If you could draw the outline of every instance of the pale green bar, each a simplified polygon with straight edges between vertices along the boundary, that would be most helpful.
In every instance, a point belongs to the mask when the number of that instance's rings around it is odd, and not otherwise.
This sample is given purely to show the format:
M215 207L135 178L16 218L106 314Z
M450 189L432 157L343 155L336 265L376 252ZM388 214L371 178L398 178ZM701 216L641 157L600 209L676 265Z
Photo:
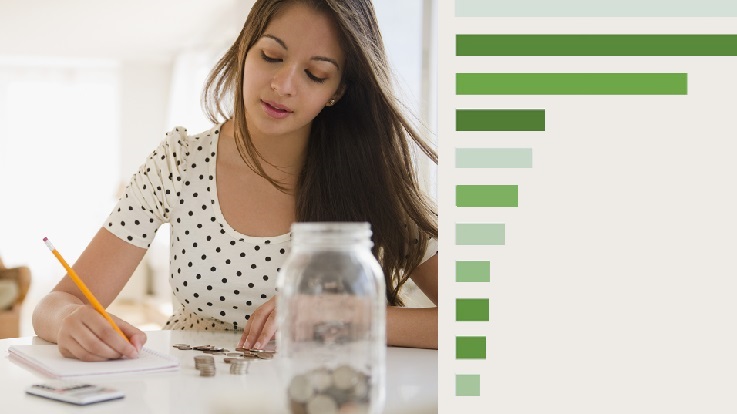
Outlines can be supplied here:
M737 0L710 0L688 1L658 0L628 0L606 1L572 0L455 0L455 11L456 17L733 17L737 16Z
M499 224L477 223L467 224L456 224L456 245L505 245L505 224Z
M532 168L532 149L526 148L456 148L456 168Z
M456 396L480 396L480 375L456 375Z

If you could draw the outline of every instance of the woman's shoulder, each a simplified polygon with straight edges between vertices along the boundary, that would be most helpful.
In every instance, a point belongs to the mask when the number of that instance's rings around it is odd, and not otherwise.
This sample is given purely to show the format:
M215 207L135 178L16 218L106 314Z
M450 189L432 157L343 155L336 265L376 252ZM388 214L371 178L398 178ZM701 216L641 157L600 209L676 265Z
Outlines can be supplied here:
M167 132L162 144L165 144L169 146L190 148L205 145L211 145L215 143L220 131L222 124L215 124L206 130L195 133L191 133L185 126L176 126Z
M169 168L175 167L179 170L186 169L186 165L198 157L207 157L210 153L214 152L217 144L217 140L220 130L221 124L216 124L207 130L196 133L190 133L186 127L180 126L174 127L166 133L164 139L160 142L158 146L149 156L149 162L153 162L159 164L167 164Z

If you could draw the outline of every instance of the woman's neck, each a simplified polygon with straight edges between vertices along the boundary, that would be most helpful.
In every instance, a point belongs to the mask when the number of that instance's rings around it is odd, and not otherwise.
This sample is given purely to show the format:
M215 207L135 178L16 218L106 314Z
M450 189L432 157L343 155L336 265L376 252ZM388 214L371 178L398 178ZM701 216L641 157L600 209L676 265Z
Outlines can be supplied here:
M249 136L251 141L258 152L261 156L260 162L265 172L270 176L278 180L280 177L285 178L292 175L296 177L300 173L304 160L308 138L308 134L300 133L285 135L269 135L259 134L258 132L249 130ZM235 137L234 128L234 122L231 118L221 128L221 133L230 137Z

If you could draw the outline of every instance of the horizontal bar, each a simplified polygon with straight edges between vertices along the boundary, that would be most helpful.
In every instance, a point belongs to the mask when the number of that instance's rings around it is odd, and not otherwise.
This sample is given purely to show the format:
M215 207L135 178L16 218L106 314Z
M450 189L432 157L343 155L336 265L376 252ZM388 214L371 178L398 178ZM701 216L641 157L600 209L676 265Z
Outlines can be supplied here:
M478 337L456 336L456 359L486 359L486 337L482 336Z
M682 73L456 73L456 94L461 95L687 95L687 73Z
M456 282L490 282L490 261L456 261Z
M455 384L456 382L456 396L480 396L480 375L457 374Z
M487 298L482 299L478 298L469 299L456 298L456 321L489 321L489 299Z
M456 207L518 207L518 185L456 185Z
M676 2L669 0L620 0L609 2L604 2L573 0L526 0L504 1L474 0L455 0L455 17L462 17L723 17L737 17L737 2L726 0L707 0Z
M477 223L473 224L465 223L463 224L456 224L456 245L505 245L505 224L499 224Z
M677 34L534 34L507 35L487 34L458 34L456 38L456 56L463 56L737 56L737 35Z
M532 168L532 149L526 148L457 148L456 153L455 164L456 168Z
M534 110L490 109L458 109L456 112L456 131L545 131L545 111L536 109Z

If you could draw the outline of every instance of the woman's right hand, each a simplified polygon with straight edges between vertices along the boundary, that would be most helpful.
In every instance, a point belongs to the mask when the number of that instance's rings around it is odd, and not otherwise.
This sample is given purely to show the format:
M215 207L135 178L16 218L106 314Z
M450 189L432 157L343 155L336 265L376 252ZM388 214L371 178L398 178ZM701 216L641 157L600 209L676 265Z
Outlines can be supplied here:
M97 312L92 306L76 304L69 306L73 309L62 319L57 336L57 343L62 356L69 358L74 358L84 361L101 361L125 357L130 358L136 358L147 338L143 332L126 322L114 316L110 315L129 340L129 342L119 335L104 317Z

